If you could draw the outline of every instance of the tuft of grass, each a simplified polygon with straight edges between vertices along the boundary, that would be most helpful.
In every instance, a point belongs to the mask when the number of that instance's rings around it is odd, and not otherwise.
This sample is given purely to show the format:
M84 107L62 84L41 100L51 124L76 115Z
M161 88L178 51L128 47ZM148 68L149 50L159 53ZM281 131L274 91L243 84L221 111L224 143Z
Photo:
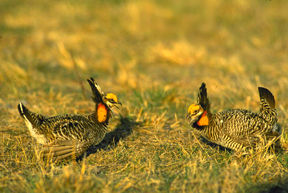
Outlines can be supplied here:
M259 150L254 154L243 156L203 143L196 132L192 130L186 122L185 115L189 104L196 101L198 89L202 82L206 82L213 113L229 108L243 108L257 111L259 107L258 86L263 86L272 91L276 98L279 121L283 129L281 141L284 148L288 150L288 101L288 88L287 21L287 1L234 1L228 2L224 0L184 1L135 1L125 0L103 1L50 1L46 0L33 2L14 0L1 0L0 5L0 182L0 192L254 192L287 191L288 177L288 162L287 151L277 154ZM49 116L67 113L90 113L94 109L86 79L93 76L104 91L116 93L123 105L119 111L115 111L114 116L109 126L109 132L100 144L90 148L87 156L76 162L55 164L39 161L34 152L37 145L30 135L16 108L17 104L21 101L32 111Z

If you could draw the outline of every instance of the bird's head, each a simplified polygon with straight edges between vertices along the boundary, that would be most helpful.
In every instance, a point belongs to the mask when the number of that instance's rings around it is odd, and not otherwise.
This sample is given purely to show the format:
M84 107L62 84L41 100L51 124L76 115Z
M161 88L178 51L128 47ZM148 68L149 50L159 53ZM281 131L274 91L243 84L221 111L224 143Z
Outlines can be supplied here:
M98 121L98 122L102 123L106 122L107 124L109 119L112 115L112 108L114 107L119 107L117 106L122 104L118 101L118 99L116 95L112 93L107 93L106 95L103 91L102 93L101 87L97 84L93 78L91 78L87 80L91 88L93 94L92 98L93 100L96 104L96 117Z
M103 95L103 99L104 103L106 103L107 106L111 109L114 107L119 108L118 104L119 105L122 105L120 101L119 103L117 96L115 94L111 93L107 93L106 95Z
M191 104L188 108L187 116L186 117L189 122L189 124L193 127L197 128L201 127L206 126L210 123L209 122L207 111L204 110L201 106L202 105L196 104Z

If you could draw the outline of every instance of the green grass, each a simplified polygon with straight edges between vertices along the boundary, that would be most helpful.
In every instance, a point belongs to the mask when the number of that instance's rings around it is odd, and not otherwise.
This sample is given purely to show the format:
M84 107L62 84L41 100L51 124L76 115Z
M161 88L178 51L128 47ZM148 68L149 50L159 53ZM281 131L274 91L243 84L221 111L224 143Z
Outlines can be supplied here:
M287 128L288 124L288 57L287 52L288 38L287 34L288 26L287 1L283 0L227 1L223 0L185 1L134 1L130 0L98 1L46 1L1 0L0 5L0 78L0 192L201 192L266 192L280 190L288 190L288 153L270 154L259 152L246 156L241 156L209 146L200 140L197 133L191 129L184 119L188 105L195 102L200 83L206 82L213 113L229 108L242 108L258 111L259 103L257 87L262 86L269 88L276 97L279 121L283 128L282 144L287 150L288 146ZM65 164L49 164L38 161L34 153L36 143L30 136L27 129L16 108L19 101L23 102L33 111L52 116L65 113L90 113L93 109L89 86L84 80L93 76L104 91L116 93L123 105L122 109L116 112L109 128L110 132L101 144L95 147L90 155L81 162Z

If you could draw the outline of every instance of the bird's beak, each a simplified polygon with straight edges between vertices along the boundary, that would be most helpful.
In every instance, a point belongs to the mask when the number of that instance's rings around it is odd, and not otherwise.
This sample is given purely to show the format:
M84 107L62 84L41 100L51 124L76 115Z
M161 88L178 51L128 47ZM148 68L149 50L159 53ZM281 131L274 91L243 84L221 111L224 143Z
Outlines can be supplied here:
M115 107L118 109L120 109L119 105L122 106L122 104L123 103L119 102L117 103L116 103Z

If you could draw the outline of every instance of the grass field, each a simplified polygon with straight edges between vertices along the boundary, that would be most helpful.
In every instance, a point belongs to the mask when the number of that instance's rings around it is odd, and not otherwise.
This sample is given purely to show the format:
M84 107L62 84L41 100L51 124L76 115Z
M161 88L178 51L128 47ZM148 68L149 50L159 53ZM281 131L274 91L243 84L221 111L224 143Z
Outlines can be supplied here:
M190 128L185 119L186 108L195 101L199 87L202 82L206 82L213 112L219 111L229 108L242 108L258 111L259 107L258 86L268 87L276 97L279 116L279 123L283 126L282 145L288 149L288 34L288 0L273 0L233 1L221 0L183 1L163 0L131 1L127 0L93 1L67 0L63 1L45 0L0 0L0 7L0 142L0 192L158 192L259 192L288 191L288 153L271 154L262 151L246 156L241 156L212 147L200 141L197 133ZM110 132L88 157L81 162L72 162L68 164L49 164L38 161L34 153L35 144L18 112L16 106L21 100L30 110L50 116L67 113L90 113L93 109L89 86L85 80L93 76L103 90L116 93L123 105L121 110L116 112L109 128Z

